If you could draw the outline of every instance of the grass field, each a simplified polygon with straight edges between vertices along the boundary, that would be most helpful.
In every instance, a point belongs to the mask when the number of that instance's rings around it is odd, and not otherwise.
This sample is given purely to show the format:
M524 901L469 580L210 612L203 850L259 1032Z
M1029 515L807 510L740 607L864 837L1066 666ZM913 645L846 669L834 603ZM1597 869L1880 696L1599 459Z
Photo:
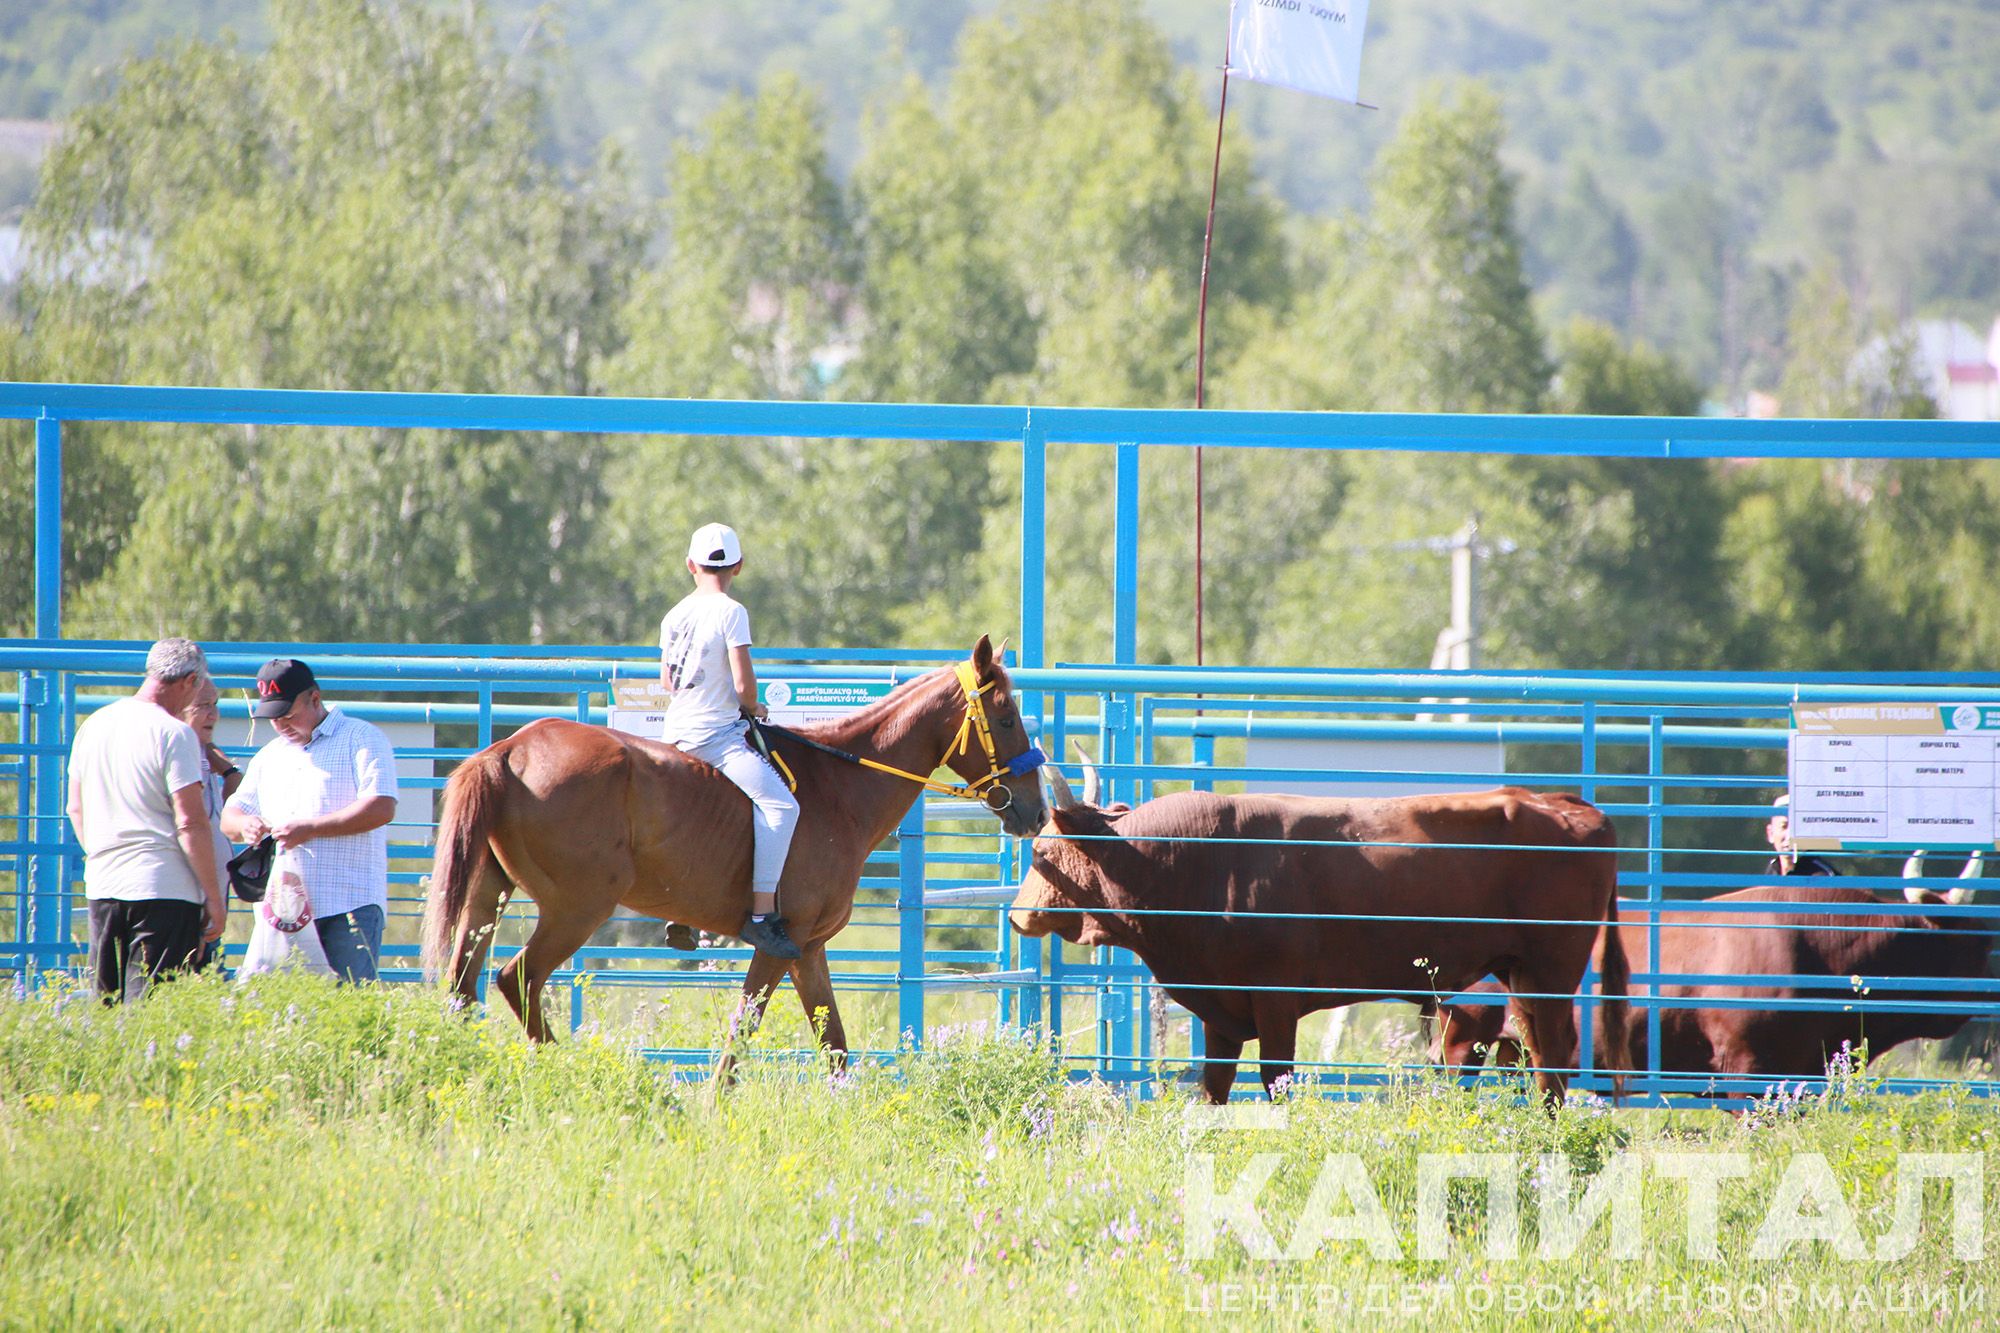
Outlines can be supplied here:
M1182 1093L1142 1102L1065 1078L1044 1045L964 1027L937 1034L927 1054L833 1079L808 1064L766 1053L718 1103L632 1054L658 1022L620 1016L552 1049L528 1049L512 1021L455 1018L417 988L338 989L283 975L235 987L211 978L175 983L142 1005L108 1011L61 983L0 1001L0 1322L5 1328L636 1327L1154 1326L1695 1327L1993 1327L2000 1310L1991 1251L1965 1256L1944 1186L1929 1186L1914 1249L1893 1261L1845 1256L1823 1200L1777 1207L1804 1154L1820 1155L1872 1256L1897 1215L1897 1152L1956 1153L1985 1170L1975 1221L1994 1222L2000 1121L1990 1103L1948 1092L1913 1099L1874 1094L1863 1079L1747 1117L1573 1105L1554 1118L1492 1091L1476 1095L1412 1071L1388 1095L1353 1103L1292 1096L1283 1129L1196 1125ZM1419 1197L1424 1158L1521 1157L1517 1258L1500 1258L1481 1186L1448 1185L1438 1197L1441 1257L1423 1257ZM1627 1258L1607 1217L1565 1258L1543 1195L1556 1152L1578 1190L1638 1168L1637 1247ZM1384 1219L1367 1241L1298 1239L1329 1157L1360 1166ZM1688 1186L1660 1174L1661 1154L1742 1155L1746 1175L1718 1186L1716 1260L1687 1254ZM1210 1247L1198 1215L1206 1181L1224 1196L1249 1173L1269 1175L1254 1204L1275 1245L1307 1257L1254 1258L1228 1225ZM1773 1212L1837 1237L1757 1255ZM1322 1184L1316 1200L1336 1231L1367 1202Z

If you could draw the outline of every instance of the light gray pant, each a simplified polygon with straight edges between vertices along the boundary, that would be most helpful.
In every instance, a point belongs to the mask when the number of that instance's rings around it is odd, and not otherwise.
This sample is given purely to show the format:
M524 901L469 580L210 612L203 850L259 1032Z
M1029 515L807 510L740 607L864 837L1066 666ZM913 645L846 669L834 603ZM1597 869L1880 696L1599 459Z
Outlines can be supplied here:
M750 797L754 806L752 891L762 893L776 891L797 824L799 807L775 768L749 745L744 729L736 729L697 746L675 741L678 748L718 769Z

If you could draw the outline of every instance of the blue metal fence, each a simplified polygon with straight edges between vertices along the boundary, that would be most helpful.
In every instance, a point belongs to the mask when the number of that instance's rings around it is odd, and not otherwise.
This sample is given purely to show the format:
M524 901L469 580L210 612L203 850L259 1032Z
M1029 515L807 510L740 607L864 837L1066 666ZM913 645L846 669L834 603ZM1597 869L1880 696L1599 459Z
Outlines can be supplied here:
M1475 739L1507 747L1500 771L1469 768L1446 777L1471 788L1503 781L1580 791L1619 821L1622 912L1646 921L1656 950L1661 923L1716 892L1761 879L1757 831L1783 770L1784 718L1794 701L1877 699L2000 702L2000 676L1734 676L1157 668L1136 664L1138 492L1145 447L1194 445L1646 456L2000 458L2000 427L1989 423L1787 422L1189 412L521 398L0 384L0 417L36 422L36 637L0 645L0 706L15 719L15 738L0 745L0 780L14 786L9 835L0 842L0 873L12 871L0 965L27 974L76 962L78 857L62 817L63 763L78 714L135 683L144 645L75 642L61 638L61 423L69 420L279 424L886 439L954 439L1019 443L1024 490L1017 678L1052 755L1078 735L1091 740L1116 798L1139 800L1168 789L1260 782L1362 781L1388 792L1439 776L1369 767L1337 771L1249 765L1241 748L1256 738ZM1000 1022L1047 1025L1083 1069L1132 1081L1201 1055L1198 1024L1163 1049L1149 1020L1151 979L1133 955L1014 937L1000 908L1024 855L978 810L927 799L867 867L852 937L832 953L840 991L893 990L896 1031L921 1037L941 995L970 988L990 997ZM268 655L298 652L365 717L418 719L463 729L471 746L547 713L600 720L612 671L621 662L651 669L647 648L595 648L236 644L211 649L224 685L244 683ZM1045 663L1043 502L1048 448L1069 444L1115 444L1113 663L1059 668ZM721 971L693 971L687 954L628 942L587 947L558 981L572 986L572 1017L581 1018L586 977L673 988L730 984L742 950L702 951ZM1963 1001L1897 1000L1910 978L1863 978L1866 993L1838 1000L1700 1000L1700 1007L1931 1009L1990 1018L2000 1003L1993 981L1946 977L1922 985ZM760 652L760 672L776 679L906 678L949 654ZM406 828L395 841L397 913L412 915L428 843ZM1668 984L1746 980L1634 975L1633 1002L1646 1011L1655 1056ZM1639 1083L1640 1093L1761 1091L1721 1079L1677 1079L1654 1068ZM1343 1086L1362 1090L1388 1077L1377 1063L1329 1064ZM1846 910L1859 922L1918 910L1887 902ZM392 928L389 962L407 976L413 946ZM1878 873L1833 882L1886 890L1904 882ZM433 786L466 746L436 746ZM664 1058L704 1062L707 1049L661 1050ZM974 942L943 940L936 927L947 919ZM1930 916L1992 914L1979 906L1927 911Z

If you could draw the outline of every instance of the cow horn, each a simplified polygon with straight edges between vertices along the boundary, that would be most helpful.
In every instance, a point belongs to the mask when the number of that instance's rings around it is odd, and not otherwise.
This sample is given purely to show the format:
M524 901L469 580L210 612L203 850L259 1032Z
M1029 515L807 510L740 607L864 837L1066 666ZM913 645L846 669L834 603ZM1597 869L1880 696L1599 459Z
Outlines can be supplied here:
M1051 765L1044 769L1055 810L1066 810L1075 808L1080 804L1067 780L1055 766Z
M1079 742L1073 740L1072 744L1080 759L1083 775L1083 786L1082 803L1093 806L1100 804L1101 788L1100 775L1089 754Z

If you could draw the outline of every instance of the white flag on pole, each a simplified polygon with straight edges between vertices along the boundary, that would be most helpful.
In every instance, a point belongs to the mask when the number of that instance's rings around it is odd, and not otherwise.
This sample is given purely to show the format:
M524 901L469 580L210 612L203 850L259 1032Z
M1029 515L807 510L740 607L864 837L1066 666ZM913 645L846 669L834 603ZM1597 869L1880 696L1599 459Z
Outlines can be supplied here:
M1358 78L1369 0L1232 0L1228 72L1236 76L1358 104Z

